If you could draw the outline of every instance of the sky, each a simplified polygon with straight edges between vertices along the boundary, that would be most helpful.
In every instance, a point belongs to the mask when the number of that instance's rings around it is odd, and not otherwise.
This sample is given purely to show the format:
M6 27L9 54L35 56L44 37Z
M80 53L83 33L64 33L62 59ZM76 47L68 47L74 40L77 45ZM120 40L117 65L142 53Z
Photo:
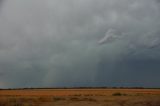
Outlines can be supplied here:
M160 0L0 0L0 88L48 87L71 87L102 86L106 86L149 87L160 87L160 18Z

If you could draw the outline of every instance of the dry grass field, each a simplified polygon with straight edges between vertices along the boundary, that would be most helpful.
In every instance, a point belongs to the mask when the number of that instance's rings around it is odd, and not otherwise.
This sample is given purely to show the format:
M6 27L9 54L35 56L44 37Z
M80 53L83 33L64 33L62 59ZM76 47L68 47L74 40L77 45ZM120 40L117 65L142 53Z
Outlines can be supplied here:
M0 106L160 106L160 89L25 89L23 90L0 90Z

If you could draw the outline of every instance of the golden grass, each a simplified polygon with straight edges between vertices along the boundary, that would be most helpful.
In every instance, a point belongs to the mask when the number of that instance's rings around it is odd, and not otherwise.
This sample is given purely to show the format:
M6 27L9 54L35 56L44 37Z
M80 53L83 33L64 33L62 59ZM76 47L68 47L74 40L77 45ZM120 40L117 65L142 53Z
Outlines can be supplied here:
M81 106L160 106L160 90L158 89L28 89L26 90L0 90L0 106L76 106L74 105Z

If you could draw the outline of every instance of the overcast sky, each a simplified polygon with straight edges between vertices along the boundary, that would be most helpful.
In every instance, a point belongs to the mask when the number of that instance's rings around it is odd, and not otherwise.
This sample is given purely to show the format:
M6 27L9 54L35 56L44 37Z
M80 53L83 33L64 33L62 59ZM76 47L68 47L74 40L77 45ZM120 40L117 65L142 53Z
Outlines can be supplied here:
M0 0L0 88L31 87L62 87L85 86L131 86L154 87L160 87L160 10L160 0Z

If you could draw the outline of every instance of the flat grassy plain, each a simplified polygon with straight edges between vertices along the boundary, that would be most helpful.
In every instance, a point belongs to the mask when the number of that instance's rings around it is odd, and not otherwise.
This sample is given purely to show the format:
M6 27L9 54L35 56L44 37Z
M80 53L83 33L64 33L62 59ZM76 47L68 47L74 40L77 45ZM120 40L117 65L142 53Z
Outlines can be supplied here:
M160 106L160 89L101 89L95 88L97 89L31 89L11 90L0 90L0 106Z

